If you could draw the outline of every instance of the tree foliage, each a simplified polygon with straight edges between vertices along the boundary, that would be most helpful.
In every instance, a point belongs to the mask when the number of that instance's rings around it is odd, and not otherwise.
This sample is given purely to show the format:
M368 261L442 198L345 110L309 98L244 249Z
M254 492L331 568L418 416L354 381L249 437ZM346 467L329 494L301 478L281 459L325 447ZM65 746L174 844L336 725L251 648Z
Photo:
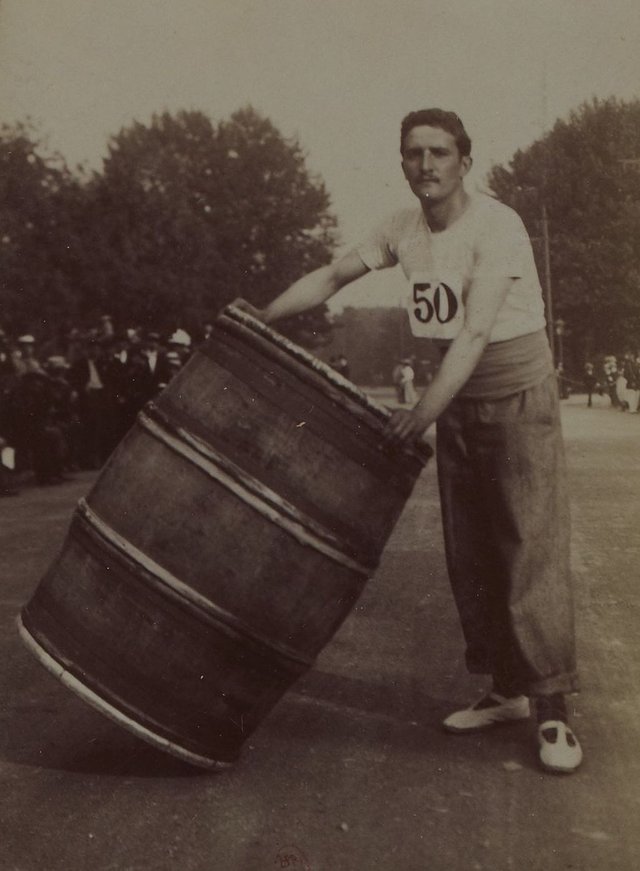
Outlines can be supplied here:
M29 127L2 128L0 140L0 253L3 276L0 291L4 322L34 329L45 314L53 320L90 320L107 311L122 324L170 329L179 324L195 329L239 295L261 306L303 273L330 261L335 242L335 220L329 210L329 197L321 180L310 175L299 143L285 140L271 122L248 107L216 125L200 111L156 114L148 125L136 122L112 137L102 170L89 176L71 174L61 159L42 157L42 147ZM312 344L329 326L324 307L289 323L289 333Z
M508 167L494 166L489 177L489 184L497 196L520 213L537 243L536 250L540 255L541 211L544 204L548 213L554 318L563 318L570 332L568 339L575 361L580 362L595 353L617 353L627 347L640 348L640 164L640 101L624 102L612 98L585 103L565 120L559 120L548 134L528 148L517 152Z
M331 260L335 222L328 210L329 199L322 183L309 175L299 144L285 141L274 126L251 109L244 109L216 126L202 113L194 111L154 116L149 127L137 123L113 137L102 174L93 181L92 196L96 214L101 214L105 245L105 290L115 314L133 316L144 322L158 321L159 312L165 321L187 323L209 318L235 297L242 296L260 306L302 274Z
M39 150L39 143L32 125L25 123L13 127L3 126L0 130L0 308L2 325L21 330L39 323L46 330L48 325L55 325L61 313L74 309L74 262L77 250L72 227L74 206L81 195L81 187L58 155L43 157Z

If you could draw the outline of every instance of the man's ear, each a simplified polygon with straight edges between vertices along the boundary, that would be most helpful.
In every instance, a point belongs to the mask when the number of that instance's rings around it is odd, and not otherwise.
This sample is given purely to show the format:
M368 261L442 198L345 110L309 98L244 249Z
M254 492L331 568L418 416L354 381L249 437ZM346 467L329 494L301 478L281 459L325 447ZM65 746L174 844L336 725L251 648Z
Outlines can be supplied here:
M470 155L468 156L463 156L461 159L461 178L463 178L467 175L471 168L473 164L473 159Z

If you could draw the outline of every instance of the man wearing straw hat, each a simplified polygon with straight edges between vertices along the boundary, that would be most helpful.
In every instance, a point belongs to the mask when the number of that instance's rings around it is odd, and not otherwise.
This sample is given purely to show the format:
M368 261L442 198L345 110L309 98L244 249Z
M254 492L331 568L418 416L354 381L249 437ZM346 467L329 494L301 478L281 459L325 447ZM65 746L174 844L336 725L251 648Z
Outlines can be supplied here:
M448 570L466 641L466 661L470 672L490 674L494 683L489 694L469 708L451 714L442 724L450 733L465 734L530 717L530 698L535 699L538 757L543 769L560 773L574 772L583 758L580 745L568 722L565 694L577 691L572 596L569 562L569 520L557 387L546 332L542 295L529 239L520 218L509 208L487 196L467 194L463 181L471 166L471 142L459 118L452 112L429 108L408 114L401 126L402 170L420 205L393 214L360 245L340 259L303 277L261 311L241 301L242 307L268 324L322 303L347 284L371 271L400 264L409 283L408 312L413 333L433 340L443 353L441 367L413 408L395 411L388 425L388 438L397 444L418 438L437 420L437 462Z

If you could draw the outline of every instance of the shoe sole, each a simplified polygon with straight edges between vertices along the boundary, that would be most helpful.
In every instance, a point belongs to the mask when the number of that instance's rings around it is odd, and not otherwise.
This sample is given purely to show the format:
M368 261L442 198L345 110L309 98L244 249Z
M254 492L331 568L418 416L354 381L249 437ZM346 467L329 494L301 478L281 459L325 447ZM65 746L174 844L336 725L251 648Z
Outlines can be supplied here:
M563 768L551 766L546 764L539 760L542 770L548 773L559 775L570 775L576 772L582 763L581 762L573 768Z
M504 726L514 725L530 719L530 715L525 716L496 720L482 725L471 727L458 727L447 725L442 722L442 728L447 732L453 734L471 734L490 730L497 727Z

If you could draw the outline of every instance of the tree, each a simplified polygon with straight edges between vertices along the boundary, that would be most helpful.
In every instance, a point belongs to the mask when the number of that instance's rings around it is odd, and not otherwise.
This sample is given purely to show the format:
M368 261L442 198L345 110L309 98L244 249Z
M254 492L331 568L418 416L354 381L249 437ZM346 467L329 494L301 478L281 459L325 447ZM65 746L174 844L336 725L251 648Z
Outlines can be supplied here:
M550 232L550 258L553 293L554 317L565 321L570 331L568 341L576 366L596 353L618 353L628 346L635 350L640 344L640 173L632 161L640 156L640 101L623 102L613 98L603 101L595 99L583 105L565 120L558 120L550 132L527 149L517 151L508 167L495 166L489 176L489 183L498 198L511 205L521 214L532 236L540 238L540 218L542 206L547 208ZM542 247L538 244L535 251L540 255Z
M79 183L71 174L60 156L43 154L44 148L32 124L24 123L0 128L0 308L3 326L13 331L32 330L47 332L58 320L61 312L74 313L74 285L68 270L76 248L70 205L81 196Z
M335 242L335 220L329 211L329 198L322 182L308 173L303 152L296 141L286 141L268 119L247 107L216 126L200 111L156 114L148 127L138 122L113 137L103 171L92 179L88 207L100 227L100 287L93 290L93 298L109 304L112 315L146 324L194 326L213 316L220 308L239 295L261 306L303 273L329 262ZM294 336L311 343L330 328L323 309L285 324Z

